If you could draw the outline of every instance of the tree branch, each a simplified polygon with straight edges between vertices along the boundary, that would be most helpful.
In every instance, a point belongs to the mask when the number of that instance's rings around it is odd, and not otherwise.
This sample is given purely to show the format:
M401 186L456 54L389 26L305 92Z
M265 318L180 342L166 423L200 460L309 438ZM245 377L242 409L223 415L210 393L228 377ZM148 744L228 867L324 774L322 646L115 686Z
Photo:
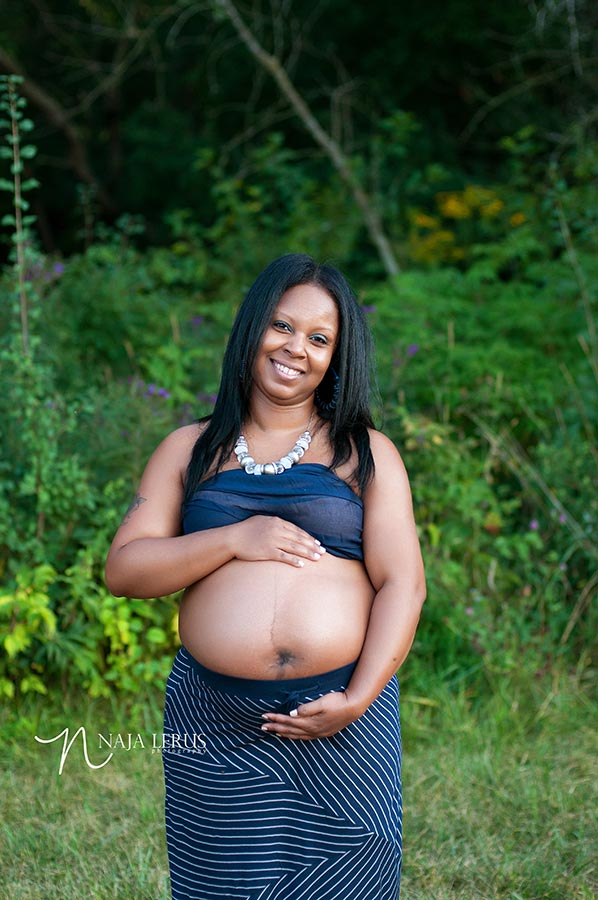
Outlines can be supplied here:
M527 78L523 81L512 86L500 94L493 97L485 104L477 110L459 136L460 142L465 143L471 138L479 124L496 109L512 98L527 92L541 85L556 81L570 71L571 67L569 63L549 72L542 72L535 76Z
M231 0L212 0L213 8L224 13L231 23L244 44L261 66L269 72L307 130L313 138L324 150L342 178L349 187L357 204L361 211L370 237L377 249L385 269L389 275L393 276L399 273L399 267L384 230L376 208L352 170L350 161L343 153L337 142L332 139L323 129L289 78L278 58L268 53L259 43L251 31L245 24Z

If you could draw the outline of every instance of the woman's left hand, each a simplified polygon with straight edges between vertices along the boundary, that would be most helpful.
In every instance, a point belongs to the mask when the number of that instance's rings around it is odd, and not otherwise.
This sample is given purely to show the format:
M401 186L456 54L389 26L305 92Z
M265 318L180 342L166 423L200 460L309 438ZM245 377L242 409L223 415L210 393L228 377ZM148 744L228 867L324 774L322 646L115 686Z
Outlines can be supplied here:
M277 713L266 713L262 716L265 720L262 730L287 738L297 740L309 740L330 736L338 732L359 717L359 713L354 710L350 703L349 697L346 691L339 691L326 694L318 699L300 704L291 716Z

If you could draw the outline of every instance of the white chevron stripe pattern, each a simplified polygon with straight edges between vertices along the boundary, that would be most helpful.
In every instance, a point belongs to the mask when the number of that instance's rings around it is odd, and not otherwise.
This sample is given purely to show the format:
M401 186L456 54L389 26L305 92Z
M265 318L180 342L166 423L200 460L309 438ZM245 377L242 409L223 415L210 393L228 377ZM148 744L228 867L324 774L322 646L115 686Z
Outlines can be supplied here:
M163 756L166 785L166 828L173 900L397 900L399 889L402 829L400 768L401 754L397 681L394 677L364 715L335 736L311 741L289 741L261 731L261 713L282 707L279 702L235 696L205 684L200 674L189 665L184 649L177 655L167 684ZM189 749L168 749L177 736L186 736ZM301 697L299 703L322 695L328 688Z

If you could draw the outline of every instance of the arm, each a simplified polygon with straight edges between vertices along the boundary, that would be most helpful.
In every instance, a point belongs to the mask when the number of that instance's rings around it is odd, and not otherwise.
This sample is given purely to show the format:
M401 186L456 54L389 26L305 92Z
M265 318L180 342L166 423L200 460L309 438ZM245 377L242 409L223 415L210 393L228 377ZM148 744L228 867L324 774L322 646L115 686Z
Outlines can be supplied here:
M364 645L348 689L348 699L357 717L365 711L404 662L412 645L426 594L424 568L413 514L411 494L407 473L393 442L376 432L371 438L376 467L376 475L364 498L365 515L364 540L365 564L376 593L372 608Z
M106 562L105 579L109 590L117 596L152 598L176 592L200 580L234 558L250 560L274 559L296 566L303 566L305 559L317 560L323 551L310 535L290 523L273 517L257 516L235 524L181 536L181 507L185 472L198 433L197 426L186 426L170 434L159 446L150 459L143 474L138 491L114 537Z
M287 737L305 739L332 735L359 717L374 700L407 657L413 641L425 595L425 582L422 559L414 520L408 477L401 459L392 442L380 433L371 433L371 445L377 471L364 496L364 559L368 574L376 592L363 647L357 665L345 693L333 693L299 707L295 717L265 714L270 723L264 730L274 730Z

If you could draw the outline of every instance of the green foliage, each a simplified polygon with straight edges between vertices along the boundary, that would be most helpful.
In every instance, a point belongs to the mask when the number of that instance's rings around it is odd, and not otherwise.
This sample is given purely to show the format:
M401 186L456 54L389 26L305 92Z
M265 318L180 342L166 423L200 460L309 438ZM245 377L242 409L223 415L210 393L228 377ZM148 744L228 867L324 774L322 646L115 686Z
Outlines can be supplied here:
M595 4L579 3L573 14L566 3L523 4L518 0L490 5L479 0L411 5L403 17L382 0L350 7L341 0L330 0L316 11L308 0L297 0L266 15L258 5L241 11L265 50L275 55L316 118L345 151L364 162L370 188L383 205L388 227L399 242L405 195L426 189L427 169L449 171L452 182L436 190L459 190L463 172L476 173L483 181L502 173L503 159L495 144L506 135L539 159L591 134L595 93L594 40L596 25ZM26 72L55 111L53 127L38 129L47 225L54 238L70 254L77 245L76 179L92 183L96 213L111 221L122 212L141 211L149 224L149 243L163 242L162 215L189 206L203 228L210 228L215 214L210 195L222 164L229 177L245 172L256 148L277 155L264 134L275 129L294 156L291 179L314 178L325 189L333 168L281 98L275 84L248 52L217 4L190 5L154 0L129 10L126 5L70 0L40 16L35 6L10 2L2 24L2 44ZM375 263L373 249L364 242L358 249L359 272ZM216 170L194 168L193 161L203 150L216 158ZM74 127L67 140L76 140L68 157L57 120ZM114 67L108 82L104 72ZM317 231L327 223L315 221Z
M202 241L212 255L211 268L220 288L233 290L239 300L238 287L254 272L264 268L271 259L286 252L301 250L322 258L349 258L361 226L360 217L334 174L323 184L317 167L312 170L301 162L301 155L286 148L282 133L271 132L249 150L242 172L231 175L209 150L205 150L198 154L195 168L199 171L209 170L211 181L210 194L214 211L213 224L199 231Z
M64 682L76 680L93 696L105 694L114 688L133 692L164 674L177 639L172 625L175 606L167 600L151 603L113 598L105 588L102 576L104 559L130 487L115 479L102 485L91 464L94 451L93 425L99 405L92 392L80 404L68 403L52 386L52 368L6 346L0 353L0 376L8 388L0 400L0 416L3 422L0 479L0 568L3 586L0 590L0 642L6 655L0 660L0 689L11 696L17 683L21 691L33 690L45 692L47 684L58 677Z
M205 180L210 223L190 207L173 207L165 218L168 244L140 249L145 230L138 217L123 216L110 229L97 226L87 249L64 260L39 253L22 203L23 192L35 186L29 175L21 182L21 132L31 130L14 83L4 81L2 124L7 177L0 183L15 201L6 226L13 232L11 264L0 278L0 624L0 691L9 696L77 683L94 697L120 691L135 694L164 679L176 644L176 597L150 601L111 597L103 582L103 566L109 543L150 452L169 431L212 409L226 336L240 300L259 269L278 253L297 248L340 263L354 273L375 336L381 426L399 445L410 474L429 580L429 598L405 677L423 693L432 671L456 685L467 679L471 690L528 679L550 667L592 666L596 643L598 452L596 297L598 270L590 186L596 172L596 148L587 145L563 155L558 171L545 164L545 148L533 129L521 130L503 142L513 177L508 184L483 184L436 165L413 160L423 130L413 115L396 110L380 120L378 139L356 164L371 175L385 215L397 206L394 240L408 267L397 280L367 283L368 263L363 263L359 218L334 179L323 185L311 167L273 131L251 149L241 172L206 148L194 150L193 170ZM412 179L396 168L405 159Z
M165 600L153 604L113 598L103 584L102 570L109 544L119 520L118 510L130 488L96 462L103 441L93 435L104 416L99 378L89 377L94 367L88 358L71 358L71 370L63 369L64 345L60 347L61 321L52 314L49 299L54 275L63 274L36 251L16 203L14 220L17 224L15 264L0 283L5 328L0 346L0 382L6 387L0 395L0 621L0 693L12 697L16 689L46 693L47 685L58 677L65 683L76 678L93 697L117 689L133 692L164 674L176 642L172 604ZM11 147L18 162L22 149L17 139L23 101L14 99L14 81L5 82L4 107L14 111ZM99 268L106 279L114 259L108 247L100 246L89 252L89 264ZM79 308L88 308L89 279L79 281ZM12 165L13 192L18 199L20 165ZM99 329L90 331L92 343L106 326L100 319ZM79 343L88 337L82 324L78 332ZM132 267L122 266L124 278ZM89 328L84 311L81 320ZM29 325L37 326L30 336Z
M417 638L409 676L425 682L430 665L456 681L478 673L495 688L500 677L529 678L531 673L595 652L596 596L598 561L598 424L595 400L598 378L595 331L596 254L590 229L578 229L575 246L559 208L583 201L583 186L564 190L566 201L548 190L541 203L545 213L550 199L553 222L542 244L535 220L505 238L472 248L479 257L465 269L413 271L368 292L367 301L378 354L380 402L386 428L398 443L410 473L427 565L430 597Z

